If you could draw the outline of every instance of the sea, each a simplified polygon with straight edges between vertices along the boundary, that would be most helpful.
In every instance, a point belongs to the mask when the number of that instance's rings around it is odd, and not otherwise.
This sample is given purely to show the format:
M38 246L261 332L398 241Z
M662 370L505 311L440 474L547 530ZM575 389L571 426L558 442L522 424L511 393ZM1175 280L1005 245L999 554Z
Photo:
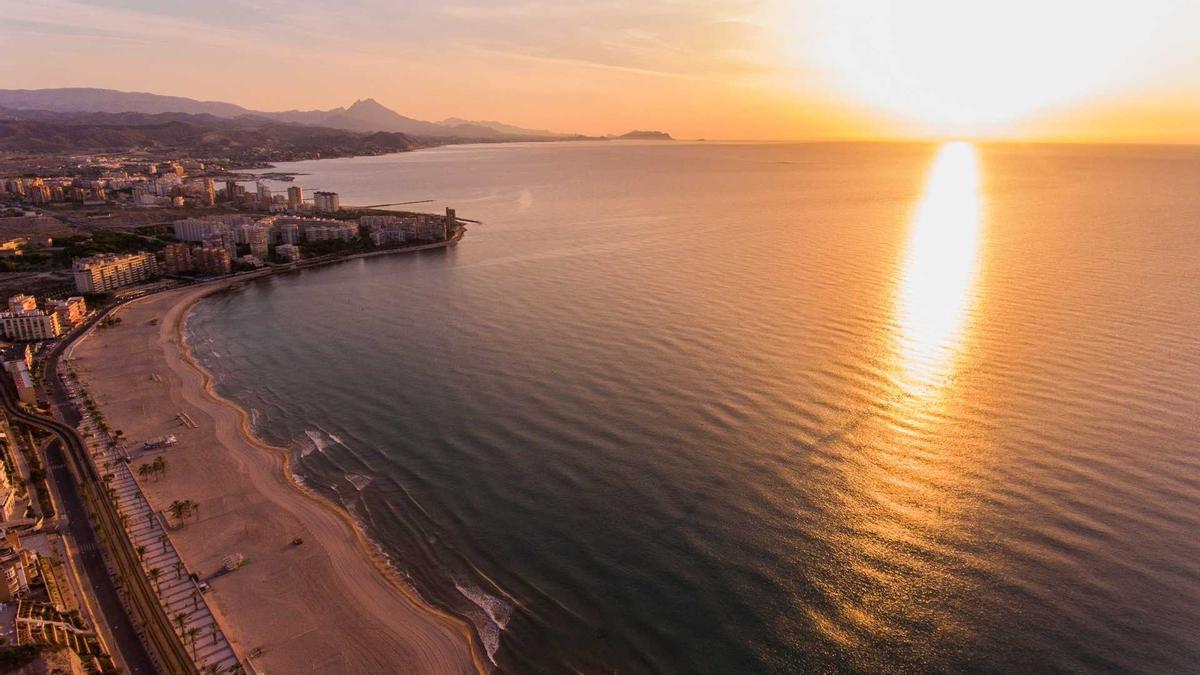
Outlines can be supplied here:
M445 250L361 259L253 282L201 302L187 324L187 339L225 396L251 411L257 435L292 450L299 479L347 507L422 596L468 620L499 673L1088 672L1194 673L1200 663L1200 147L995 144L593 142L449 146L400 154L280 164L306 190L334 190L345 204L419 203L391 208L436 212L448 206L471 221L461 244Z

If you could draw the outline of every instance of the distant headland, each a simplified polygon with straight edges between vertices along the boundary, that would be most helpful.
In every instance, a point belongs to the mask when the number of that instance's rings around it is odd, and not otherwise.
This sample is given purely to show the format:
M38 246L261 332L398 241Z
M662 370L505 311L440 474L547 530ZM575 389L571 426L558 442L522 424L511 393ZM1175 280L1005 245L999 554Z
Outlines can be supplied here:
M652 140L667 141L674 140L670 134L665 132L659 131L634 130L616 137L621 140Z

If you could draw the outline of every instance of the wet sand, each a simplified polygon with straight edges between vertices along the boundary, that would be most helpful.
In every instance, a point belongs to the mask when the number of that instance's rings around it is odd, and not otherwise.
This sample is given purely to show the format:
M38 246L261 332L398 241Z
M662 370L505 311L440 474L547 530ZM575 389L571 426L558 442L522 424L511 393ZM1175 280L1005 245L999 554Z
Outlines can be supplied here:
M134 458L134 467L162 453L168 464L165 477L142 482L153 507L164 512L172 501L185 498L199 503L198 515L170 535L190 570L205 578L219 570L226 555L241 554L249 561L244 567L210 581L209 603L240 656L260 648L263 652L252 661L257 669L272 673L321 672L356 673L405 672L467 673L485 670L466 623L424 604L382 560L374 548L341 508L297 485L289 475L286 450L264 444L250 434L246 412L212 392L211 376L191 359L181 337L181 325L192 303L229 284L213 284L155 295L117 310L122 322L111 328L97 329L75 347L70 361L96 399L113 429L123 430L130 447L171 434L179 440L175 446ZM297 547L289 543L298 536L305 542ZM195 427L180 421L181 412Z

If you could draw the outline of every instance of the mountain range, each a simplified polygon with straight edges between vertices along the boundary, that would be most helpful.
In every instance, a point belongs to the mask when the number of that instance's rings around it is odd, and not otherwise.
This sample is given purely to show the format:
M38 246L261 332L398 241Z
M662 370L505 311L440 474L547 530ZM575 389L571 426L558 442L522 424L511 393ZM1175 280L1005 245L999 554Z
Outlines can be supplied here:
M150 115L181 113L227 119L255 118L277 122L315 126L358 132L391 132L423 137L468 140L558 140L582 137L578 135L523 128L497 122L484 122L453 118L438 122L430 122L403 116L370 98L359 100L349 106L323 110L269 112L252 110L227 102L195 100L191 98L93 88L58 88L32 90L0 89L0 107L15 111L45 111L53 113L136 113Z
M0 151L43 153L110 152L142 151L152 154L184 154L195 157L229 159L242 164L343 156L372 155L398 152L439 144L439 139L418 139L399 132L364 132L282 122L249 116L226 118L207 113L65 112L0 108Z

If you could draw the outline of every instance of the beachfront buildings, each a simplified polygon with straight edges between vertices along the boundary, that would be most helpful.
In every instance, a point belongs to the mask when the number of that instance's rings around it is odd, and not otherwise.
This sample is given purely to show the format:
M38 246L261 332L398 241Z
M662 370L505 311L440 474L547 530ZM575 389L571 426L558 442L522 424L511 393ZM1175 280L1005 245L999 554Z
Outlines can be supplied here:
M330 221L326 223L305 223L301 225L304 240L311 242L333 240L350 241L358 236L358 226L352 222Z
M376 246L418 241L429 242L446 240L457 227L456 215L453 209L447 208L445 217L428 214L404 215L386 215L364 216L359 221L368 231L373 242Z
M219 246L202 246L193 250L192 260L194 265L193 269L202 274L221 275L230 273L232 268L232 258L227 248Z
M87 313L86 304L82 297L75 296L62 300L48 300L44 310L38 310L36 299L29 295L20 294L9 297L7 311L0 313L0 330L9 341L29 341L53 339L83 320Z
M337 192L318 191L314 193L314 207L317 212L337 212L340 208L340 198Z
M87 314L86 300L80 296L73 296L63 299L46 301L46 310L58 315L62 326L66 328L77 325L83 321Z
M173 231L177 240L188 242L202 242L214 235L225 233L245 225L252 225L257 221L253 217L240 214L227 214L185 219L173 222Z
M301 240L301 234L300 225L295 222L283 222L276 226L279 241L284 244L298 244Z
M301 211L304 201L303 188L299 186L290 186L287 191L288 209L293 212Z
M20 311L9 311L0 313L0 327L6 339L13 341L29 341L53 339L61 335L64 329L58 314L35 309L29 309Z
M193 270L191 247L185 243L173 243L165 246L163 253L163 269L166 274L179 274Z
M83 293L104 293L121 287L146 281L157 274L157 266L154 254L146 252L123 254L125 255L105 254L74 260L73 270L76 289Z
M250 254L261 259L265 259L268 253L268 248L272 238L272 226L265 224L258 223L254 224L238 226L236 233L237 243L249 245Z
M36 300L33 296L25 294L17 294L9 298L8 303L8 312L23 312L36 310L37 306Z
M301 260L301 253L299 247L293 244L280 244L275 250L278 257L289 262L295 262Z

